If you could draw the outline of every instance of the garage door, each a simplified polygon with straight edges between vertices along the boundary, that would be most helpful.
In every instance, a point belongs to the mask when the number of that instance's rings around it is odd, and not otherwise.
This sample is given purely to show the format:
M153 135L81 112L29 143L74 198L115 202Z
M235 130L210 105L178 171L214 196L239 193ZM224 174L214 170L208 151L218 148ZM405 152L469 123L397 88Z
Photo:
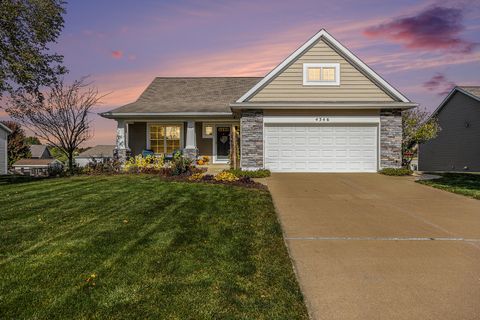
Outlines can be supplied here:
M375 172L377 168L377 125L353 124L330 125L316 124L271 124L265 124L265 167L275 172Z

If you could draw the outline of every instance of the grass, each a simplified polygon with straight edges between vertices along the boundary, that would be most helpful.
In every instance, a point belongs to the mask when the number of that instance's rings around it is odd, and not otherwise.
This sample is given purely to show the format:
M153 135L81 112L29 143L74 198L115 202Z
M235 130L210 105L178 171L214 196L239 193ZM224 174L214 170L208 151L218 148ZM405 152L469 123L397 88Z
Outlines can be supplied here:
M444 173L441 178L432 180L428 180L418 181L420 183L451 192L471 197L480 200L480 175L476 174L460 173Z
M62 178L23 183L0 185L0 283L0 319L7 319L285 319L307 319L307 312L285 247L269 193L265 191L220 185L162 181L152 176L109 176Z

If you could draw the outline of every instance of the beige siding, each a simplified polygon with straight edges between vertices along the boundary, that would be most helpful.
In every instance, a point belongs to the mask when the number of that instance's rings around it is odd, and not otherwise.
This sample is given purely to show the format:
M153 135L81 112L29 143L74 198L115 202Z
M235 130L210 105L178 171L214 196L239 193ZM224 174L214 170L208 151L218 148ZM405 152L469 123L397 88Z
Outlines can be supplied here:
M395 101L375 84L360 72L322 40L319 40L316 44L301 56L255 95L249 101L256 102L287 101L295 102L299 101ZM340 86L303 86L303 63L340 63Z

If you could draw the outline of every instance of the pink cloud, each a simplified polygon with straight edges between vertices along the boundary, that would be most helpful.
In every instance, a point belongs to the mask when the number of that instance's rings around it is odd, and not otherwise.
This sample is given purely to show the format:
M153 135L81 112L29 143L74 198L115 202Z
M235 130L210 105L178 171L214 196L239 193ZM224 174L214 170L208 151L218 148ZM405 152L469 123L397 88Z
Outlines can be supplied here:
M441 73L438 73L435 75L429 80L423 83L423 87L430 91L434 91L438 93L438 95L442 96L448 94L455 85L455 83L451 81L448 80L445 75Z
M434 6L407 17L398 17L389 22L369 27L364 30L365 35L372 38L380 37L390 39L395 42L400 43L408 48L417 49L426 49L441 50L449 52L471 53L478 44L461 38L460 34L465 28L463 24L463 10L456 8L451 8L438 6Z
M120 50L113 50L115 51L111 51L111 57L115 59L121 59L123 56L123 52Z

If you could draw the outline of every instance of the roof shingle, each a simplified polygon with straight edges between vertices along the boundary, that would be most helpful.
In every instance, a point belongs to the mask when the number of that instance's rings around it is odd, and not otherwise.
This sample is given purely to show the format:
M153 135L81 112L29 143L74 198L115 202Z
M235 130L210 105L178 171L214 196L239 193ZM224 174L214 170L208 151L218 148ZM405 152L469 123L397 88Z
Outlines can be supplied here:
M259 81L262 77L157 77L152 82L136 101L112 110L106 113L159 113L182 112L231 112L229 105L240 97Z
M480 86L460 86L459 88L469 93L470 94L475 96L480 99Z

